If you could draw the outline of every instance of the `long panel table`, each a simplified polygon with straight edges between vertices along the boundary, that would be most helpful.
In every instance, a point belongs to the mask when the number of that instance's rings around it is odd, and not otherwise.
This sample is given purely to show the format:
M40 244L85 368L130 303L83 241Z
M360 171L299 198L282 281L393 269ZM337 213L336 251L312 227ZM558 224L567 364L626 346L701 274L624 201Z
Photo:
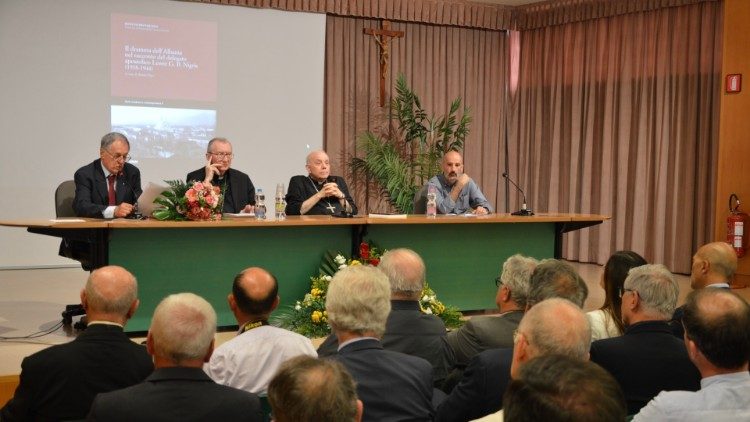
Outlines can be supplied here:
M0 225L26 227L30 232L56 236L67 236L78 230L94 243L98 258L97 266L112 264L122 265L138 278L141 307L127 327L128 331L146 331L153 309L164 296L171 293L190 291L205 297L216 309L221 326L235 325L226 301L234 275L248 266L262 266L278 277L282 306L291 305L308 291L310 277L317 273L323 254L329 250L350 255L362 239L369 240L384 248L410 247L422 255L428 268L427 279L443 302L463 310L494 308L495 285L493 281L505 259L515 253L544 258L559 256L562 233L601 223L609 217L598 215L560 214L543 214L532 217L515 217L504 213L481 217L439 216L432 218L414 215L403 218L358 217L346 219L323 216L291 216L283 221L259 221L243 218L210 222L164 222L153 220L85 220L81 222L65 222L45 220L0 221Z

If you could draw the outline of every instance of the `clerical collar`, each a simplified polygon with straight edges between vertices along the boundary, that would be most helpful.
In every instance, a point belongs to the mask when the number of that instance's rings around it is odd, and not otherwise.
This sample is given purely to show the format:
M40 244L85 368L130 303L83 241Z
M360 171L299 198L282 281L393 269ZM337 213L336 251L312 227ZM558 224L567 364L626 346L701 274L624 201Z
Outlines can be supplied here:
M239 334L240 334L265 325L269 325L268 320L262 320L258 321L249 321L246 323L241 327L240 326Z
M324 185L327 181L327 179L323 180L324 181L319 181L313 178L312 176L308 176L308 178L312 181L314 185L319 186L320 186Z

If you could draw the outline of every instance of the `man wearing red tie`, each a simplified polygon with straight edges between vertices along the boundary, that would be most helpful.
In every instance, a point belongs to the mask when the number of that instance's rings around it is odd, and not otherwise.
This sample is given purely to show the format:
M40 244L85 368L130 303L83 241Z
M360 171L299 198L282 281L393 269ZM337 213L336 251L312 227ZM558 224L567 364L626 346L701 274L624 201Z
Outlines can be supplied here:
M122 133L112 132L107 134L101 139L100 158L77 170L74 177L76 189L73 207L77 215L81 217L104 218L125 218L134 212L138 197L142 193L139 170L133 165L128 163L130 159L129 151L130 147L127 139Z

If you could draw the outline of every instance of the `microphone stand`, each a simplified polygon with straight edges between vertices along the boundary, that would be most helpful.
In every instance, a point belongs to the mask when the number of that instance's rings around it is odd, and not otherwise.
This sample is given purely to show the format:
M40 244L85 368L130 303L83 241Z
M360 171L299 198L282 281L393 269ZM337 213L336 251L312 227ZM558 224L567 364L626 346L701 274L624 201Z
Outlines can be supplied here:
M534 214L532 210L527 208L527 204L525 194L523 190L509 177L507 173L503 173L502 176L509 182L521 193L523 198L523 202L520 210L511 213L511 215L518 216L533 216ZM507 188L506 191L507 193Z

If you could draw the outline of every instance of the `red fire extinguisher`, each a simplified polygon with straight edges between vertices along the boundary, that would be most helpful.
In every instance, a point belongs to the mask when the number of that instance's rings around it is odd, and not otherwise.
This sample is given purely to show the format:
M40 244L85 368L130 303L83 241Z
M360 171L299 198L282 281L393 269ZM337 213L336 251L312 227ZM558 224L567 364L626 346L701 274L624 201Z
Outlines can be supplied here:
M739 211L740 201L737 195L733 193L730 195L729 202L729 208L730 214L727 218L727 236L726 241L733 246L738 257L743 257L748 249L748 222L750 219L747 213ZM733 198L734 200L734 207L733 204Z

